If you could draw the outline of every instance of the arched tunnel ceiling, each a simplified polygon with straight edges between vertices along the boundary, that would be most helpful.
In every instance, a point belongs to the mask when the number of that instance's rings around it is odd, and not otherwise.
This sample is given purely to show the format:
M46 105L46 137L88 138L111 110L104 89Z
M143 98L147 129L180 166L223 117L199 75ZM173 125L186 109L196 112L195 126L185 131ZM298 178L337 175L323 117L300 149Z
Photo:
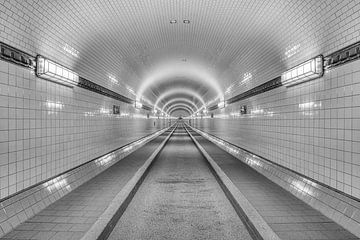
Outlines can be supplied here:
M345 19L334 17L334 5L338 9L348 4L351 0L300 1L296 0L189 0L94 0L72 1L5 1L4 6L18 15L15 21L6 21L1 34L9 30L17 33L19 39L7 39L8 43L35 54L42 54L76 71L81 75L95 82L134 99L146 99L148 104L158 102L160 108L174 97L186 97L200 108L203 104L222 96L226 98L260 84L279 75L288 68L320 53L327 53L334 44L339 33L336 26ZM185 92L183 96L175 90L188 89L197 93L201 98L191 96ZM175 93L158 101L159 97L171 91ZM343 18L352 18L347 15Z
M171 112L175 109L179 107L185 108L189 110L192 113L196 112L191 106L185 103L179 103L175 104L168 109L167 110L168 115Z
M191 115L192 113L188 108L182 107L178 106L180 107L175 107L172 111L171 109L170 113L173 117L175 112L177 114L174 116L179 116L186 117Z

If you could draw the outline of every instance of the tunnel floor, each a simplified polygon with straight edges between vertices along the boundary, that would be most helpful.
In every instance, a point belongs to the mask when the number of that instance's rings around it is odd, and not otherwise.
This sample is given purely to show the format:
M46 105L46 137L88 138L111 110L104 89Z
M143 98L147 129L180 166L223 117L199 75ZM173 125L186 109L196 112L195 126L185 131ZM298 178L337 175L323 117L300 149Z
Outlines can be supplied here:
M209 169L206 161L191 140L185 130L180 128L173 135L154 163L148 175L142 184L132 201L114 229L109 239L113 240L118 239L237 239L252 239Z

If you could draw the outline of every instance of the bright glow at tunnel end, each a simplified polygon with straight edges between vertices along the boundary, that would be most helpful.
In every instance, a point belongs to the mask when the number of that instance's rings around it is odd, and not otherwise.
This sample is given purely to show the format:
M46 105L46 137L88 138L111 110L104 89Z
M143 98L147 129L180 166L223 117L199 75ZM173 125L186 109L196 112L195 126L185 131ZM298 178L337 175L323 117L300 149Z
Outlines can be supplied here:
M202 84L208 86L215 91L218 98L223 98L224 96L223 92L218 80L212 75L206 67L201 64L197 63L187 64L181 63L174 61L168 61L164 63L160 64L148 75L140 86L137 92L136 100L140 100L147 89L148 90L151 86L158 85L163 82L179 77L177 76L181 76L187 79L191 79Z

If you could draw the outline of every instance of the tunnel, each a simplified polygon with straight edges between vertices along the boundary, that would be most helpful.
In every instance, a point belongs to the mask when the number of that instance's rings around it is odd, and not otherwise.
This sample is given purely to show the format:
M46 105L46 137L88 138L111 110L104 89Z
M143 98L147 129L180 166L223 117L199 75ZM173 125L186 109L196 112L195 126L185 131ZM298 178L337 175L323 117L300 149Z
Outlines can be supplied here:
M0 0L0 239L39 239L43 240L70 239L92 240L103 239L170 239L339 240L360 239L360 0L69 0Z

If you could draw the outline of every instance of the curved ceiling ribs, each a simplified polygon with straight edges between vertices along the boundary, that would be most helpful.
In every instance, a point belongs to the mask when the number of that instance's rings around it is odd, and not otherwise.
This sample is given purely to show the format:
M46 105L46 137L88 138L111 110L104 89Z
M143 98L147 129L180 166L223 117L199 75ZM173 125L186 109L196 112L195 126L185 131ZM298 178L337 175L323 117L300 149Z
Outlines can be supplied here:
M175 81L183 83L182 86L195 87L193 88L196 92L196 86L205 87L209 90L216 94L219 98L223 98L222 88L216 78L212 76L209 72L206 67L196 63L191 63L175 61L170 61L160 65L147 76L139 87L137 93L136 100L141 100L145 92L155 86L159 89L162 84L168 84ZM155 107L158 105L155 103ZM158 95L158 100L160 97Z
M163 106L161 110L166 112L173 104L181 102L182 103L187 103L193 106L196 110L196 111L199 110L199 109L195 103L187 98L183 97L179 97L181 98L173 98L169 101L167 101Z
M169 111L170 116L173 112L180 110L183 110L189 113L190 116L192 114L191 111L184 107L179 107L181 106L174 108L170 113Z
M160 102L164 99L168 98L172 96L180 96L178 95L192 97L196 99L200 102L202 106L199 107L201 107L205 105L205 102L202 96L196 91L190 88L172 88L162 93L157 99L154 105L154 109L160 109L158 106Z
M170 107L166 112L168 114L173 109L180 106L184 107L188 109L192 112L192 115L195 111L191 108L192 107L186 104L180 103L178 104L176 104Z
M43 19L53 19L56 14L57 22L48 21L34 28L34 32L42 32L41 42L35 35L24 36L29 43L33 43L29 48L71 69L95 83L108 88L132 99L140 100L147 105L153 105L156 110L163 111L170 106L172 99L183 97L193 102L200 111L208 103L215 104L221 99L228 98L257 86L279 75L294 65L322 52L324 46L330 46L336 38L331 35L327 38L315 38L314 36L328 35L328 28L324 20L326 11L316 12L308 9L324 9L321 1L311 0L304 4L297 0L279 1L267 0L257 1L251 0L193 1L134 0L108 1L94 0L77 2L67 1L56 1L56 9L66 9L55 13L49 10L39 13ZM42 0L33 5L55 8L55 3ZM21 32L21 23L12 25L15 32ZM29 13L32 20L40 17L33 13ZM300 32L297 26L310 26ZM294 11L294 9L303 9L307 14ZM86 24L77 24L85 22L84 16L93 16L86 19ZM191 21L187 24L182 23L185 18ZM70 10L79 14L68 15ZM173 19L178 21L173 24L169 22ZM331 24L336 25L338 20Z

